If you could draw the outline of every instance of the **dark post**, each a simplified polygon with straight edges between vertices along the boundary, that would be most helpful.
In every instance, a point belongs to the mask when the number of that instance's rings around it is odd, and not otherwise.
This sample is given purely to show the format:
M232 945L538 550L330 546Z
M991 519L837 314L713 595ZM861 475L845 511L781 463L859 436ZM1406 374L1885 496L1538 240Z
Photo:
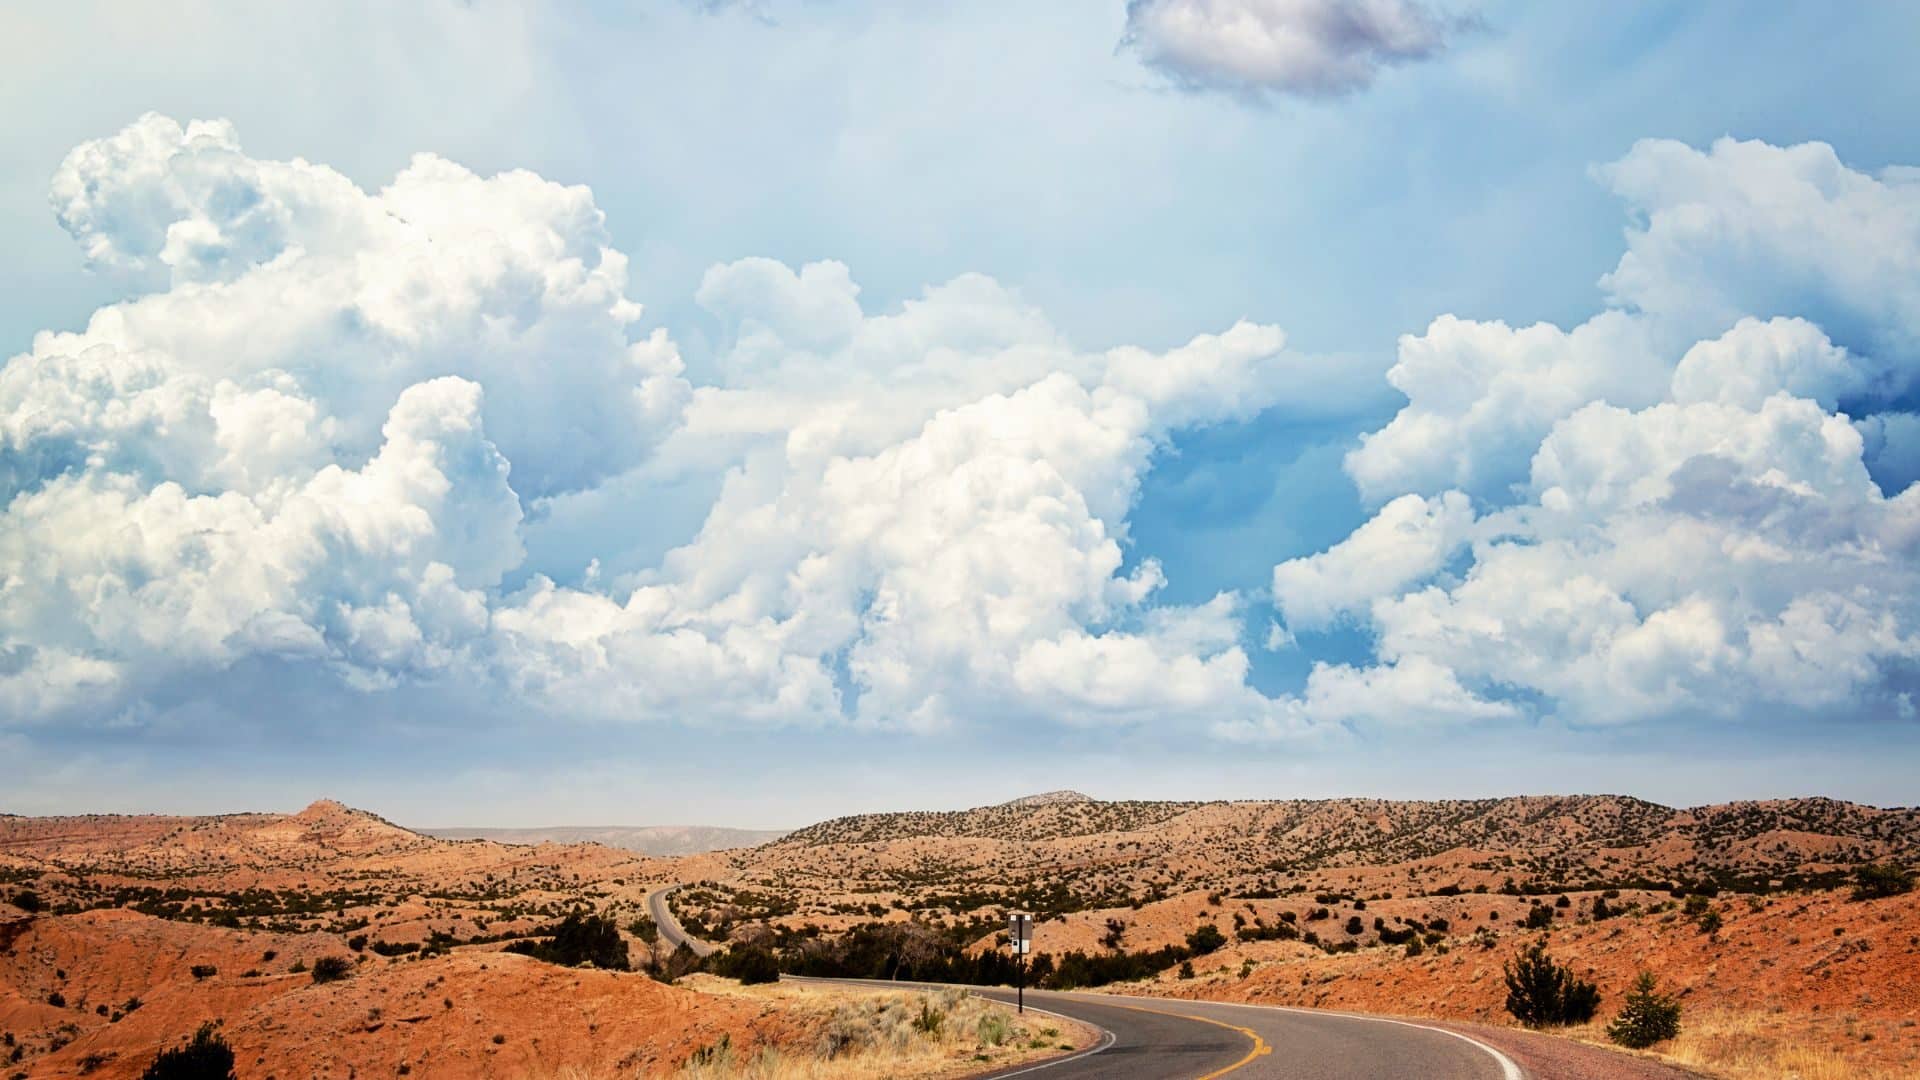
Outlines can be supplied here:
M1014 944L1017 960L1017 977L1016 981L1017 1013L1024 1015L1024 954L1020 949L1020 944L1017 937Z

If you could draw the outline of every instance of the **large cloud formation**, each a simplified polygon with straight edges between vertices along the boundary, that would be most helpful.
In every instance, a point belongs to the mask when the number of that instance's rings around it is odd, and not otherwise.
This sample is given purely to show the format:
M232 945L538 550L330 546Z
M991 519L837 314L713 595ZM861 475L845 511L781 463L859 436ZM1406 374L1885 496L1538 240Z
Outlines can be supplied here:
M1123 46L1183 89L1223 91L1256 101L1273 94L1329 98L1369 87L1383 66L1426 59L1442 51L1460 23L1413 0L1130 0Z
M1403 341L1389 379L1409 400L1400 413L1348 455L1347 470L1379 515L1330 550L1276 567L1273 596L1289 627L1312 630L1342 619L1373 631L1380 673L1418 664L1494 701L1529 701L1576 723L1821 709L1908 711L1920 640L1920 488L1915 488L1914 348L1920 310L1920 186L1906 169L1871 177L1846 168L1824 144L1789 147L1723 140L1704 151L1667 141L1646 141L1599 174L1635 211L1626 256L1602 281L1614 306L1572 330L1443 317Z
M1289 352L1279 329L1245 322L1168 349L1078 350L1027 302L989 277L962 274L886 311L869 311L847 266L744 259L710 269L695 294L723 337L696 380L663 332L647 333L591 193L518 172L485 178L426 154L374 192L321 165L249 158L229 125L150 117L71 153L53 178L54 211L100 273L125 290L76 332L44 332L0 370L0 717L13 724L140 720L155 697L209 685L252 663L296 665L359 695L446 684L484 688L544 718L929 730L995 719L1301 739L1347 728L1558 718L1588 724L1773 710L1909 713L1920 648L1920 428L1911 358L1920 289L1920 187L1909 172L1855 173L1822 146L1644 143L1598 174L1633 208L1626 255L1603 282L1609 307L1572 329L1443 318L1402 341L1390 378L1406 407L1354 446L1345 468L1376 514L1337 545L1274 568L1275 642L1313 650L1326 630L1366 633L1373 655L1314 664L1297 693L1269 697L1252 686L1246 595L1167 604L1162 567L1128 548L1128 519L1154 457L1179 431L1293 409L1320 416L1330 365ZM575 576L528 556L535 529L573 529L569 550L599 556ZM647 524L652 507L685 489L717 493L685 530ZM610 502L638 531L592 520Z
M43 333L0 374L0 713L20 721L113 717L171 680L213 679L250 657L323 666L360 691L438 679L485 680L548 714L697 723L831 723L925 730L983 715L1047 717L1069 723L1237 718L1287 730L1312 726L1248 687L1237 596L1186 607L1153 604L1161 569L1125 556L1126 516L1154 450L1179 428L1253 416L1309 376L1276 328L1243 323L1167 351L1077 352L1033 309L989 278L963 275L886 314L866 313L846 267L749 259L712 269L697 296L728 333L713 380L693 386L668 338L633 331L640 312L589 192L518 172L485 178L426 154L374 193L319 164L251 159L228 124L151 117L73 151L53 178L54 210L94 266L127 290L76 333ZM641 572L561 584L525 570L526 523L617 484L644 499L648 476L713 475L721 491L696 536ZM596 535L610 561L636 537Z

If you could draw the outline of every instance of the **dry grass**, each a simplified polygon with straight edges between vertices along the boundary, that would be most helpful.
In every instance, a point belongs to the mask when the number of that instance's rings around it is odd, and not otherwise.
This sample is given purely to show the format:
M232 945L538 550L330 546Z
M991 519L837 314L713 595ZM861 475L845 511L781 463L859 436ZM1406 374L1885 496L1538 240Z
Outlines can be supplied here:
M1872 1030L1844 1017L1824 1017L1752 1010L1717 1009L1685 1014L1680 1036L1641 1055L1688 1068L1724 1080L1908 1080L1920 1074L1915 1058L1920 1052L1908 1030L1890 1024L1878 1038ZM1566 1031L1580 1041L1606 1044L1604 1025L1597 1023Z
M1092 1030L1042 1014L1015 1015L1011 1009L957 988L929 991L876 992L791 984L743 987L731 981L702 975L682 980L703 992L759 1000L798 1020L797 1028L808 1036L795 1044L741 1049L727 1039L702 1049L682 1065L677 1075L685 1080L876 1080L899 1077L929 1078L956 1077L1056 1055L1090 1043ZM552 1080L633 1080L640 1072L565 1070L553 1074Z

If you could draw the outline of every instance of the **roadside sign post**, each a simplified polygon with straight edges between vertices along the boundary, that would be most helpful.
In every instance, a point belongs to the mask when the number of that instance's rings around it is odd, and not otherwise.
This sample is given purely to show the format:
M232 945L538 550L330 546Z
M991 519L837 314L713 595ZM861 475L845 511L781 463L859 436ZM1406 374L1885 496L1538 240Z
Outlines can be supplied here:
M1031 951L1033 920L1032 915L1027 913L1009 913L1009 941L1016 960L1016 992L1017 1012L1024 1015L1024 978L1025 956Z

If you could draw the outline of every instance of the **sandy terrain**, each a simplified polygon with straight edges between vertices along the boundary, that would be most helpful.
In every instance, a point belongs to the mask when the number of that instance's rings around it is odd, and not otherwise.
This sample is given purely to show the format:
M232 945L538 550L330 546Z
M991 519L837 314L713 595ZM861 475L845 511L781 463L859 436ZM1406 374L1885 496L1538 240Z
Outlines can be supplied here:
M1522 928L1530 912L1548 908L1550 950L1603 988L1602 1021L1643 966L1682 996L1686 1033L1656 1052L1725 1077L1888 1077L1920 1074L1920 895L1852 902L1842 883L1867 861L1920 862L1920 814L1815 799L1676 809L1610 796L1411 803L1360 800L1200 803L1100 803L1056 792L1024 803L957 812L869 815L821 823L757 848L654 859L592 843L521 845L435 839L327 801L290 815L0 817L0 1050L29 1076L135 1076L158 1049L217 1019L248 1077L355 1074L632 1076L779 1058L790 1075L820 1075L819 1046L842 1005L695 976L670 986L639 973L563 968L499 950L578 908L611 917L638 968L653 959L644 898L664 884L689 883L672 901L688 928L716 940L827 940L858 924L922 921L981 951L996 946L991 927L1009 907L1040 912L1035 949L1045 957L1179 946L1206 924L1228 939L1185 979L1173 968L1121 991L1418 1015L1505 1026L1500 966L1542 931ZM861 1044L938 1072L1041 1047L893 1042L894 1034ZM349 960L351 977L317 985L309 971L324 956ZM897 1034L903 1012L875 1008L869 1021ZM1676 896L1717 887L1717 898L1685 911ZM1601 1041L1599 1024L1571 1034Z

